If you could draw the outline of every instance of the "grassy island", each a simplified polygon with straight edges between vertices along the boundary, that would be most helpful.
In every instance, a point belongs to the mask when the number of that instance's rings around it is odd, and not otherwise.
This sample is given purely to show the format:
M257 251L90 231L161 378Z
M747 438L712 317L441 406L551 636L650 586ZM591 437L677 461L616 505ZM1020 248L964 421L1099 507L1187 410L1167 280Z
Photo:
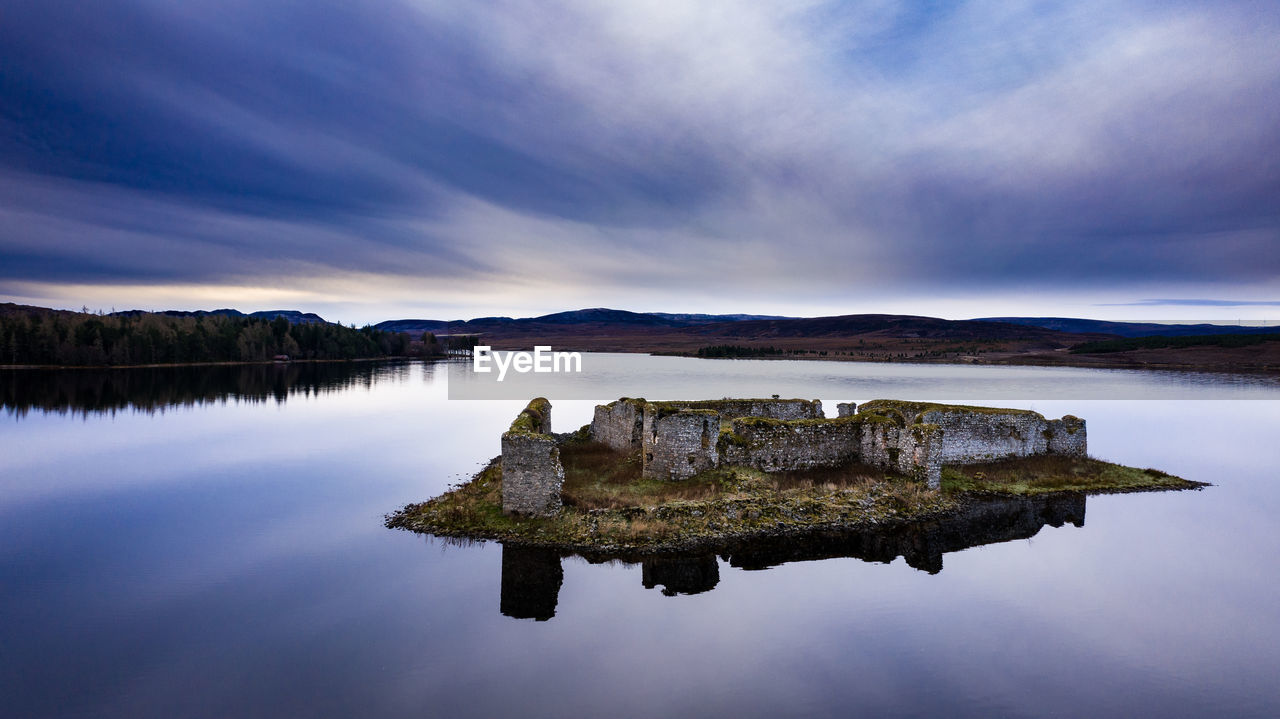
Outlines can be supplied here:
M919 479L854 462L837 467L768 473L748 466L720 466L677 482L643 478L640 452L619 452L592 440L586 426L558 446L564 472L561 509L550 517L529 517L503 513L503 472L498 457L469 481L428 502L410 505L387 517L387 526L442 536L500 540L510 544L544 546L567 551L612 552L657 552L712 548L730 541L832 530L863 530L892 527L953 514L977 497L1195 489L1206 485L1182 479L1158 470L1128 467L1087 457L1045 455L943 467L941 487L933 488Z

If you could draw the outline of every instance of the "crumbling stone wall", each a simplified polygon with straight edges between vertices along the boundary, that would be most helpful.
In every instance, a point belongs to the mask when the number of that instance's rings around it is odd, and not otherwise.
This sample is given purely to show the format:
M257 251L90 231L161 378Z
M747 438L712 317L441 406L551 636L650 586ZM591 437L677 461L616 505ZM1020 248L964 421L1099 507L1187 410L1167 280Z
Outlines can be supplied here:
M758 417L783 420L808 419L816 419L824 417L821 400L785 399L743 399L727 398L718 400L672 401L654 402L648 403L663 411L678 411L684 409L713 410L727 420L742 417Z
M643 478L680 481L725 464L751 466L769 472L837 466L854 461L922 479L931 487L939 487L943 463L962 464L1049 453L1083 456L1087 449L1085 421L1069 415L1052 421L1033 411L879 400L858 406L851 402L837 405L838 418L824 418L820 401L792 399L734 399L662 402L625 398L596 408L590 430L592 438L619 451L641 450ZM550 425L550 402L538 397L523 410L503 437L503 509L510 513L546 516L559 512L564 473Z
M872 466L884 468L925 481L930 488L940 488L942 461L945 433L941 426L930 424L917 424L904 426L895 420L875 415L859 415L869 417L877 417L879 421L864 423L860 447L861 461Z
M858 459L861 430L863 421L855 417L832 419L784 420L749 417L732 420L730 429L721 435L719 440L724 464L750 466L769 472L788 470L838 466Z
M717 441L720 432L721 418L717 412L707 409L684 409L677 411L660 411L647 404L643 417L643 436L642 476L650 479L683 480L719 465Z
M550 402L543 398L536 398L522 411L502 438L502 504L504 513L534 516L551 516L559 512L561 505L561 490L564 480L564 472L555 438L550 435Z
M1012 457L1022 457L1049 453L1082 456L1088 447L1084 420L1069 415L1059 420L1048 420L1038 413L1028 410L960 406L886 400L877 400L862 404L858 413L878 414L892 419L906 427L918 424L932 424L941 427L945 437L941 449L941 462L951 464L977 463Z
M642 446L643 421L643 409L646 402L642 399L623 398L606 405L596 405L590 431L593 440L609 446L616 451L625 452L636 450Z
M722 433L720 440L722 464L751 466L768 472L840 466L855 461L918 478L934 488L940 487L941 469L942 429L934 425L916 425L904 428L893 421L877 415L865 414L830 419L785 421L750 418L734 420L729 430Z
M1048 453L1072 456L1087 456L1087 434L1085 420L1071 415L1066 415L1060 419L1048 421L1048 426L1045 432L1048 442Z

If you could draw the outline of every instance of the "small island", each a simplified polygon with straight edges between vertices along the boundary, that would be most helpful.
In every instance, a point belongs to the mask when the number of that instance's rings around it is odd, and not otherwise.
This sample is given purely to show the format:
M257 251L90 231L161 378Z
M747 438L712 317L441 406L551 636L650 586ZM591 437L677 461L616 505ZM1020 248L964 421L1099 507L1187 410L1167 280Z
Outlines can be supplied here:
M991 498L1192 489L1207 486L1156 470L1128 467L1088 457L1086 421L1070 415L1051 420L1034 411L888 400L838 404L836 418L825 417L819 400L767 398L653 402L629 397L596 407L592 422L571 433L551 432L551 402L541 397L530 402L502 436L502 453L467 482L428 502L410 505L387 517L387 526L447 537L501 540L505 545L538 547L602 556L712 550L747 540L835 531L889 530L915 522L944 519Z

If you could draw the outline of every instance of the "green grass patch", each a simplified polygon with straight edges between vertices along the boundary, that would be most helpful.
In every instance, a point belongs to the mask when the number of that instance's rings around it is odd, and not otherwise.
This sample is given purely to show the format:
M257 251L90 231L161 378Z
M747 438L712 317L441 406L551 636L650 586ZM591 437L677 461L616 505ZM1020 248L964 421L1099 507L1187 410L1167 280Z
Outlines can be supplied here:
M1055 455L1042 455L980 464L945 466L942 473L942 487L947 492L993 492L1006 494L1029 495L1068 491L1099 493L1199 488L1207 484L1183 479L1155 469L1141 469L1112 463L1092 458Z

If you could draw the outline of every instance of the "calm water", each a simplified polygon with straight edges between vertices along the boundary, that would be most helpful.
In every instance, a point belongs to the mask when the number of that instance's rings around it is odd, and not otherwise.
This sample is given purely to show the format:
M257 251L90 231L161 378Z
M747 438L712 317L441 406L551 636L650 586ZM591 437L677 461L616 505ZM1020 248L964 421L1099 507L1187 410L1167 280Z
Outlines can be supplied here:
M1274 716L1279 715L1280 557L1280 391L1269 381L1131 373L1097 375L1119 396L1236 397L1142 401L1047 399L1064 375L1029 381L1019 368L911 367L910 376L952 399L980 399L1000 371L1025 394L1002 404L1088 418L1092 454L1216 484L1201 492L1128 495L992 508L988 516L914 535L829 537L817 542L752 546L727 555L638 564L602 564L482 545L456 546L381 527L385 512L439 493L498 453L498 438L522 401L449 401L445 366L415 364L0 374L0 695L6 716L356 716L778 715L1119 716ZM815 363L684 361L685 371L672 373L668 359L593 357L614 394L668 396L778 393L838 401L912 395L891 367L865 365L856 385ZM592 401L556 401L557 431L589 422Z

